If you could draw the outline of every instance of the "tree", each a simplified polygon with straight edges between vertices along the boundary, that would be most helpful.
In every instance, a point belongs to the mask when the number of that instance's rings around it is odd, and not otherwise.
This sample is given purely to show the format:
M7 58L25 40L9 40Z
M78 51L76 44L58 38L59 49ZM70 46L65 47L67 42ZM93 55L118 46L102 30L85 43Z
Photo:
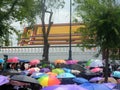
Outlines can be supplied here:
M47 6L48 5L51 5L52 7L53 8L53 7L56 8L60 6L61 7L62 5L62 8L64 4L64 0L58 1L60 0L52 0L55 2L51 3L52 2L47 0L47 3L48 4L46 5L46 0L43 0L41 1L42 5L42 15L41 19L42 23L42 28L43 38L44 42L43 53L42 57L45 62L48 62L49 60L49 56L48 58L49 54L49 50L50 44L48 42L48 38L51 26L53 24L52 20L51 22L52 16L53 14L52 9L50 11L49 9L50 7ZM48 13L49 13L48 27L46 29L45 22L45 14ZM57 2L56 4L54 3Z
M102 53L103 59L104 61L105 59L105 70L106 68L105 77L105 82L107 82L108 77L108 73L109 53L113 51L111 50L115 48L120 48L120 24L119 26L120 20L120 8L118 0L75 0L75 1L77 4L76 11L77 9L77 15L82 17L84 23L86 27L82 30L80 30L81 34L82 34L84 39L83 38L84 43L83 45L87 47L91 47L95 46L96 47L100 47L100 53Z

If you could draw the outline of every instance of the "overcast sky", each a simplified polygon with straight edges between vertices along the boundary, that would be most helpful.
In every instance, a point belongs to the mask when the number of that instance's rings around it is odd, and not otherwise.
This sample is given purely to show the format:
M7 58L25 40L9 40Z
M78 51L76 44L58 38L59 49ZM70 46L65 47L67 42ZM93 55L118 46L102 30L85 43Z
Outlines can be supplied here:
M69 15L70 17L70 11L69 13L70 9L70 5L69 1L71 0L65 0L66 4L65 2L65 5L63 9L54 10L53 13L52 20L54 24L57 23L69 23L70 19ZM18 22L13 22L11 25L17 29L23 31L24 27L28 26L27 25L27 24L20 25L20 23ZM13 46L17 46L16 36L14 35L12 35L11 38L13 42ZM48 22L48 15L46 15L45 23L47 24ZM40 22L39 17L36 23L37 24L41 24L41 20Z

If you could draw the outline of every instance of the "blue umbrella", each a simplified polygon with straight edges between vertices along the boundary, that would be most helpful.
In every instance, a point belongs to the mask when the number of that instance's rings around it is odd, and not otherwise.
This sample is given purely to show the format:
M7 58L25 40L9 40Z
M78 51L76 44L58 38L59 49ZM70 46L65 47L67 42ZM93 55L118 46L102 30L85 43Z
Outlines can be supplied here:
M88 90L113 90L107 86L103 84L91 83L83 83L85 84L81 84L80 87L82 87Z
M76 76L71 73L62 73L58 75L57 74L57 78L75 78Z
M81 77L76 77L78 78L74 78L73 81L76 83L80 84L90 82L86 79Z
M65 72L70 73L71 71L71 69L66 68L62 68Z
M4 63L4 60L2 59L0 59L0 63Z
M113 78L114 77L120 78L120 71L114 71L112 74Z
M27 60L23 60L19 59L20 62L29 63L31 61Z
M88 90L77 85L71 85L73 84L69 85L70 84L66 85L59 85L49 86L42 89L43 90Z
M44 75L48 75L44 73L40 73L36 72L38 73L34 73L30 76L33 78L37 79Z

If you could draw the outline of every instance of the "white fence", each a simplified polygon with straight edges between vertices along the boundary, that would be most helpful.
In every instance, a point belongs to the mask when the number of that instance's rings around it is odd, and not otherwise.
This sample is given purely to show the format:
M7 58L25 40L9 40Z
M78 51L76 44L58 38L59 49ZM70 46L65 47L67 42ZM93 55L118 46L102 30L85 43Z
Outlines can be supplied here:
M27 60L38 59L42 59L43 47L41 46L42 47L38 46L34 46L36 47L1 47L0 50L0 58L3 58L3 55L8 55L9 58L12 57L16 56L23 60ZM86 48L83 52L82 49L79 47L72 46L72 59L77 60L79 60L84 61L92 58L96 58L94 56L97 54L98 50L98 48L87 49ZM69 47L67 46L51 46L49 50L49 60L52 61L56 60L57 59L68 59L69 51ZM101 59L101 55L97 58Z

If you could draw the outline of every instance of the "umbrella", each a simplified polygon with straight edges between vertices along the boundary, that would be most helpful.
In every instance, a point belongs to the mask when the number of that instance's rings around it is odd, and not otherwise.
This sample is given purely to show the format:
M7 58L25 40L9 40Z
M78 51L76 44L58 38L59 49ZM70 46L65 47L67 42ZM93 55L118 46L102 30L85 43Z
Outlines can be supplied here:
M9 58L7 61L7 63L18 63L19 61L18 57L12 57L14 58Z
M4 60L2 59L0 59L0 63L4 63Z
M77 77L73 79L74 82L80 84L88 82L90 82L86 79L81 77Z
M113 78L114 77L120 78L120 71L114 71L112 74Z
M59 84L61 83L59 79L58 79L54 76L45 75L41 77L38 79L38 80L40 84L40 85L45 86L60 85Z
M102 84L107 86L112 89L118 84L112 83L102 83Z
M95 59L97 60L93 60L89 61L89 62L88 66L93 67L102 67L103 65L103 64L102 60Z
M21 60L21 59L18 61L25 63L29 63L29 60Z
M30 61L29 64L32 65L36 65L40 63L40 60L36 59L34 59Z
M94 77L89 80L91 82L95 82L99 81L103 79L102 77Z
M66 64L77 64L78 60L68 60L67 59Z
M44 68L40 69L40 72L46 72L44 73L50 72L50 69L48 68Z
M35 72L39 72L41 70L37 67L33 67L35 68L30 68L26 71L30 72L28 73L31 74Z
M56 59L54 63L57 64L66 64L66 61L61 59L58 59L57 61Z
M13 75L11 78L11 80L19 81L29 83L39 84L37 80L31 77L24 75Z
M57 74L65 73L64 72L64 70L60 68L55 68L57 69L54 69L51 71Z
M85 89L77 85L72 84L74 85L71 84L69 85L59 85L49 86L42 89L43 90L88 90L86 89Z
M34 78L38 79L39 78L47 74L43 73L40 73L36 72L32 74L31 77Z
M64 71L70 73L71 71L71 69L66 68L62 68Z
M102 84L92 83L84 83L80 85L82 87L88 90L102 90L100 89L105 90L113 90L107 86Z
M9 83L9 78L5 76L1 75L0 76L0 86L5 85L3 84Z
M116 85L117 82L114 78L110 77L108 77L108 82L111 83L115 83ZM106 78L101 79L98 83L102 83L106 80L105 79Z
M47 72L49 73L45 73L52 76L57 76L57 74L52 72Z
M62 73L58 75L57 74L57 78L75 78L76 76L71 73Z
M94 73L96 73L102 71L102 69L98 67L96 67L90 70L90 71Z

